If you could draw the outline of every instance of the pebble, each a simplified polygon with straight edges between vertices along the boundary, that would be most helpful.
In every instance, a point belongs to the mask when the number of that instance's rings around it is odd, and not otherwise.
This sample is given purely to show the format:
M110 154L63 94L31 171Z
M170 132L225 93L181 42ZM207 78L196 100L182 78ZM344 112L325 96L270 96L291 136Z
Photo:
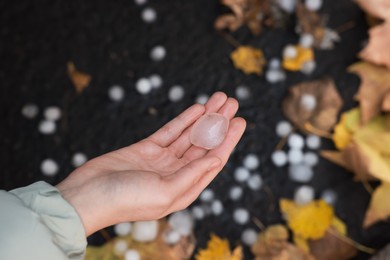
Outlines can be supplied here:
M250 189L254 190L258 190L262 187L263 181L260 175L258 174L254 174L247 180L247 184Z
M287 155L288 159L288 162L291 164L298 164L302 162L303 160L303 153L301 149L293 148L289 150Z
M287 141L290 148L302 149L304 146L304 138L300 135L296 133L291 133L293 134L290 134Z
M281 65L281 63L279 59L277 58L272 58L268 63L268 67L271 69L279 69Z
M296 189L294 196L294 200L296 204L303 205L308 203L314 200L315 192L313 187L306 185L304 185Z
M39 109L37 105L33 104L27 104L22 107L22 111L21 111L23 116L29 119L33 119L34 118L38 115L39 111Z
M306 0L305 3L306 8L311 11L317 11L321 8L322 4L323 1L321 0Z
M51 177L57 174L58 170L59 170L59 166L58 165L54 160L50 159L46 159L42 161L41 166L41 170L43 174L43 175Z
M141 15L142 19L145 23L151 23L155 21L157 17L157 15L156 11L152 8L148 7L143 10Z
M292 181L301 182L307 182L311 180L313 176L313 172L312 168L304 164L293 164L289 166L289 177Z
M296 57L298 53L297 54L297 50L295 46L293 45L287 45L283 50L283 58L288 59L292 59Z
M224 208L222 202L219 200L214 200L211 205L211 211L214 215L218 216L219 215L223 212Z
M152 85L149 79L145 78L141 78L137 80L136 85L136 89L140 94L144 95L149 93L152 89Z
M171 102L177 102L181 100L184 96L185 92L183 88L183 87L176 85L178 86L174 86L169 90L168 97Z
M246 155L243 161L243 165L249 170L254 170L258 168L260 163L258 156L255 154L250 154Z
M279 69L268 69L265 74L266 81L271 83L275 83L280 82L285 80L286 76L284 71Z
M38 127L40 133L45 134L53 134L56 130L56 126L55 122L48 120L45 120L41 121Z
M164 232L163 237L163 238L166 244L171 245L173 245L179 242L181 238L181 236L177 231L173 230L171 230Z
M286 164L288 160L286 152L282 150L277 150L273 152L271 156L271 159L274 165L278 167L282 167L282 166L286 165Z
M305 33L300 36L299 44L304 48L311 48L313 46L314 42L314 37L313 35L308 33Z
M237 182L243 182L247 181L250 176L250 173L248 169L243 167L237 167L234 172L234 177Z
M163 81L160 75L156 74L152 74L154 75L149 76L149 81L152 87L152 88L157 89L161 87L163 83Z
M134 2L138 5L142 5L146 4L147 0L134 0Z
M193 206L191 210L193 218L198 220L202 220L205 216L205 212L203 208L204 207L198 206Z
M188 236L191 234L193 227L194 224L192 216L188 210L183 210L174 213L169 216L168 221L169 225L182 236Z
M44 117L48 120L52 121L56 121L60 119L61 117L61 110L60 108L55 106L50 106L52 107L47 107L44 111Z
M116 85L109 87L108 94L109 98L113 101L121 101L124 97L124 90L121 86L117 85Z
M318 164L319 158L317 154L313 152L306 152L305 154L304 152L303 159L303 163L309 166L313 167Z
M242 243L248 246L251 246L256 243L258 235L258 233L253 229L246 229L242 232L241 237Z
M246 224L249 220L250 215L249 214L248 210L247 210L243 208L239 208L234 210L233 217L236 223L241 224L241 225Z
M333 205L335 204L337 199L337 195L335 191L330 189L326 189L328 190L324 190L321 194L321 199L325 200L328 204Z
M141 260L141 257L138 251L134 249L130 249L125 252L125 260Z
M158 46L153 47L151 51L150 52L150 58L154 61L160 61L164 59L166 55L166 49L162 46L158 45Z
M128 245L126 241L122 239L118 240L117 239L114 245L114 251L116 255L120 256L124 255L127 249L128 249Z
M230 189L229 194L230 199L234 200L235 201L240 199L243 193L243 189L239 186L235 186Z
M72 164L75 168L79 167L84 164L87 160L87 156L83 153L80 152L76 153L72 156Z
M292 124L291 126L290 122L283 120L284 121L279 121L276 126L276 134L280 137L285 137L291 133L292 129Z
M134 240L140 242L147 242L154 241L157 237L159 226L159 224L157 220L153 220L151 221L141 221L133 222L131 230L131 233Z
M114 227L114 232L119 236L125 236L129 235L131 231L132 225L130 222L125 222L117 224Z
M250 89L246 86L241 85L239 86L235 89L235 94L236 98L240 100L244 100L248 99L251 95L251 93Z
M313 60L311 61L306 61L302 66L300 71L305 74L308 75L309 75L315 70L316 66L316 62Z
M210 189L206 189L200 194L199 199L203 202L209 202L213 200L214 198L214 192Z
M311 149L319 149L321 145L321 138L318 136L311 134L306 137L306 146Z
M313 95L307 94L303 94L300 99L300 105L305 109L309 111L313 111L316 107L317 105L317 101L315 96Z
M209 96L206 94L201 94L197 96L195 102L199 104L203 104L202 105L206 104L209 99Z
M277 0L277 2L280 8L284 11L288 13L293 13L295 11L296 1L297 0Z

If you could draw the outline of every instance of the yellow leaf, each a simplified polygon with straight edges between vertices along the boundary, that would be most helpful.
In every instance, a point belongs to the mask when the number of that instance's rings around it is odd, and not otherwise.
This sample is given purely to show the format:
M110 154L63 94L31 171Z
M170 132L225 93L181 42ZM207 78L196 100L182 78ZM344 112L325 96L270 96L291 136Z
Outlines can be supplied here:
M286 70L295 71L299 71L303 66L306 62L314 60L314 53L312 49L310 48L304 48L300 45L296 45L295 47L297 51L297 55L293 58L284 58L283 61L283 66Z
M332 221L332 227L334 227L337 231L339 233L342 235L346 236L347 234L347 228L345 224L342 220L337 217L334 217Z
M390 216L390 199L389 201L390 193L390 183L383 182L374 192L372 196L368 210L367 210L363 226L368 227L375 223L379 221L388 219Z
M239 260L243 259L242 247L240 246L235 248L233 252L231 252L230 248L229 243L226 239L222 239L217 236L213 234L212 233L210 241L208 241L207 248L199 251L197 255L195 257L196 260Z
M346 117L345 113L343 113L339 122L335 127L334 129L334 133L332 138L337 149L341 150L343 149L351 142L352 138L352 134L346 126Z
M238 69L242 70L243 72L247 74L251 74L253 73L258 75L262 74L263 68L264 64L265 66L265 61L263 53L260 49L258 49L248 46L241 46L234 50L231 54L231 58L235 67Z

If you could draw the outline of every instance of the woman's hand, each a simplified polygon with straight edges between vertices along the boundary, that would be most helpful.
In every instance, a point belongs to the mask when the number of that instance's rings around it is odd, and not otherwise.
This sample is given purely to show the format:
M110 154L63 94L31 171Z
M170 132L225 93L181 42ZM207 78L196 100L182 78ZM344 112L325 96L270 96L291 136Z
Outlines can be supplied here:
M206 186L210 183L225 165L232 151L244 132L246 124L244 119L234 117L238 109L238 102L232 98L228 98L223 92L216 92L205 105L195 104L146 139L124 148L108 153L89 161L75 171L67 178L57 186L66 200L73 205L82 220L87 236L102 228L121 222L158 219L168 214L185 208L195 200ZM229 129L226 137L222 144L213 150L207 150L194 146L190 143L189 134L193 124L202 114L216 112L227 117L230 121Z

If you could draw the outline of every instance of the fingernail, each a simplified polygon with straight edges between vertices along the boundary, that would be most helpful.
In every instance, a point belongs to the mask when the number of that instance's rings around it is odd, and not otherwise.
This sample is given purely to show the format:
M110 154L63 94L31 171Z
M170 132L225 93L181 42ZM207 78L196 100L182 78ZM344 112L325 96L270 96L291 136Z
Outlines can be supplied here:
M213 170L221 165L221 160L218 158L217 158L211 162L208 168L208 172L209 171Z

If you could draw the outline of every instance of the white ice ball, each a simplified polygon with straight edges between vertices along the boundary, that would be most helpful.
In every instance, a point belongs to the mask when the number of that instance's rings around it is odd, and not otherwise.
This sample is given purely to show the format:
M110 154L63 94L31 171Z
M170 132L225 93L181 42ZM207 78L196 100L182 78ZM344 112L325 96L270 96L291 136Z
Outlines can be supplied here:
M319 158L317 154L313 152L306 152L303 157L303 163L309 166L313 167L318 164Z
M125 252L125 260L141 260L141 257L138 251L134 249L130 249Z
M141 14L142 20L146 23L151 23L155 21L157 17L157 15L156 11L152 8L148 7L143 10Z
M324 190L321 195L321 199L325 200L328 204L333 205L334 205L337 199L337 195L335 191L330 189L326 189L328 190Z
M38 127L40 133L47 135L49 134L53 134L56 130L56 125L54 121L46 120L42 120L44 121L41 121Z
M160 75L156 74L152 74L154 75L149 76L149 81L152 87L152 88L156 89L161 87L163 83L163 81Z
M204 207L198 206L193 206L191 210L193 218L198 220L202 220L205 216L205 212L203 208Z
M239 208L234 210L233 217L236 223L241 224L241 225L246 224L249 220L250 216L248 210L247 210L243 208Z
M268 63L268 67L271 69L279 69L281 65L281 63L279 59L277 58L272 58Z
M268 69L265 74L266 81L270 83L275 83L280 82L284 80L285 80L286 76L284 71L280 69Z
M312 168L304 164L293 164L289 166L289 177L292 181L301 182L307 182L311 180L313 176L313 172Z
M150 58L154 61L160 61L164 59L166 55L166 49L162 46L158 45L158 46L153 47L151 51L150 52Z
M214 198L214 192L210 189L207 189L203 190L199 197L200 201L205 202L209 202L213 200Z
M138 5L143 5L148 1L146 0L134 0L134 2Z
M306 146L311 149L316 149L320 148L321 144L321 138L318 136L310 134L306 138Z
M293 148L288 151L288 162L291 164L298 164L302 162L303 160L303 153L301 149L300 149Z
M170 231L164 232L163 237L164 240L166 244L171 245L173 245L179 242L181 237L181 236L177 231L173 230L168 230Z
M128 249L128 245L126 241L122 239L118 240L117 239L114 245L114 250L115 254L120 256L124 255L127 249Z
M293 13L295 9L296 4L296 0L277 0L277 3L282 10L288 13Z
M306 8L311 11L317 11L321 8L323 1L321 0L306 0L305 3Z
M296 133L292 133L294 134L290 134L287 141L290 148L302 149L304 146L304 138L300 135Z
M242 243L248 246L252 246L257 240L258 234L255 230L251 229L246 229L242 232L241 237Z
M235 95L237 99L242 100L248 99L251 95L251 93L250 89L246 86L241 85L237 87L235 91Z
M202 105L206 104L209 99L209 96L206 94L201 94L197 96L195 102L199 104L203 104Z
M157 220L154 220L150 221L141 221L135 222L132 224L131 233L134 240L140 242L148 242L153 241L157 238L159 224Z
M211 210L213 214L217 216L221 214L223 212L224 208L222 202L219 200L214 200L211 205Z
M243 166L249 170L254 170L258 168L260 163L258 156L255 154L250 154L246 155L243 161Z
M294 45L288 45L284 47L283 52L283 57L287 59L291 59L295 58L298 54L297 49Z
M150 80L146 78L141 78L137 80L136 85L136 89L138 92L139 93L143 95L147 94L152 90L152 86Z
M271 156L271 159L274 165L278 167L282 167L282 166L286 165L286 164L288 160L286 152L282 150L277 150L273 152Z
M125 222L117 224L114 227L114 232L119 236L125 236L129 235L131 231L132 225L130 222Z
M174 213L169 216L168 221L169 225L182 236L187 236L191 234L193 228L194 222L192 216L188 210L183 210Z
M52 121L56 121L60 119L62 114L60 108L55 106L50 106L52 107L47 107L44 111L44 117L48 120Z
M316 108L317 104L317 100L315 96L310 94L303 94L300 99L300 106L309 111L312 111Z
M235 201L240 199L243 193L243 191L241 187L239 186L235 186L230 189L229 194L230 199L234 200Z
M27 104L22 107L22 115L29 119L33 119L34 118L38 115L39 109L37 105L33 104Z
M177 102L181 100L184 96L185 92L183 87L178 85L170 88L168 95L169 100L172 102Z
M303 185L296 190L294 196L294 200L296 204L303 205L308 203L314 200L315 192L313 187L307 185Z
M299 44L304 48L311 48L313 46L314 42L314 37L313 35L308 33L305 33L301 35L300 38Z
M43 175L51 177L57 174L58 170L59 170L59 166L58 165L54 160L50 159L46 159L42 161L41 166L41 170L43 174Z
M316 68L316 62L313 60L309 61L306 61L302 66L300 70L303 73L307 75L310 75Z
M292 130L292 125L287 121L283 120L279 122L278 122L276 126L276 134L280 137L284 137L290 134Z
M114 85L109 88L108 93L109 98L113 101L121 101L124 97L125 93L123 88L122 87L118 85Z
M71 159L72 164L75 168L79 167L84 164L87 160L87 156L83 153L80 152L76 153L72 156L72 161Z
M261 188L263 183L263 181L260 175L258 174L254 174L247 180L247 184L249 188L253 190L257 190Z
M250 177L250 173L248 169L243 167L237 167L234 172L234 177L237 182L245 182Z

